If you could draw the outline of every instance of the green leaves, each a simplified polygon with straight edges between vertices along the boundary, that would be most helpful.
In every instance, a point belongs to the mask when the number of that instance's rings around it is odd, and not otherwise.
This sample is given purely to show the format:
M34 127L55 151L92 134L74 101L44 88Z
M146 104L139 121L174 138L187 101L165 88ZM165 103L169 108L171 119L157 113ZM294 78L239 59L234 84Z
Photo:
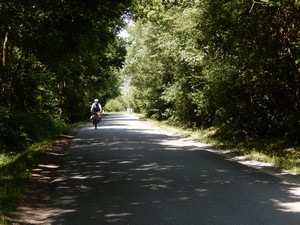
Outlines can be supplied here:
M2 104L8 104L20 107L34 107L35 102L30 99L45 99L42 92L36 93L32 91L28 92L29 88L43 90L50 88L54 99L60 99L64 97L66 87L62 88L65 84L76 93L79 87L87 87L79 101L86 101L86 98L93 98L100 93L89 92L95 87L99 88L99 83L89 82L90 88L84 83L87 76L115 76L112 67L121 67L125 51L121 43L116 42L115 36L118 28L124 24L120 19L122 15L128 12L130 1L101 2L96 0L90 1L56 1L52 0L42 1L33 0L28 2L12 1L5 1L0 3L1 13L0 33L1 43L4 43L4 34L8 33L7 44L1 46L5 54L1 58L6 60L6 68L0 68L1 80L0 89L3 93ZM98 68L88 75L88 70L84 70L85 57L97 58L90 67ZM23 100L12 99L13 95L22 96ZM102 87L100 82L101 89L110 89L109 84ZM34 65L40 65L39 69ZM25 89L28 94L24 94Z
M51 120L57 117L65 121L75 122L89 117L88 102L95 98L100 98L103 105L110 98L119 95L117 71L123 65L123 61L126 51L122 42L115 36L124 23L121 18L130 8L130 0L105 1L93 0L86 1L72 0L45 0L41 1L35 0L27 1L5 0L0 2L0 53L1 57L0 70L0 105L8 110L10 116L0 126L6 138L0 138L0 146L10 146L9 142L15 142L20 143L22 149L38 139L31 132L38 130L34 125L30 126L26 122L42 125L51 130ZM32 114L36 109L38 114L36 117L40 123L33 121ZM44 130L40 129L42 139L48 135ZM45 116L39 117L41 111L52 118ZM14 110L18 111L17 116L13 114Z
M269 135L282 134L295 126L300 126L298 113L299 107L299 40L299 9L297 1L215 1L202 0L198 1L154 1L140 2L134 9L136 21L132 33L132 38L125 66L126 73L131 76L140 101L139 108L147 112L154 111L164 118L200 126L217 126L223 128L242 131L252 135Z

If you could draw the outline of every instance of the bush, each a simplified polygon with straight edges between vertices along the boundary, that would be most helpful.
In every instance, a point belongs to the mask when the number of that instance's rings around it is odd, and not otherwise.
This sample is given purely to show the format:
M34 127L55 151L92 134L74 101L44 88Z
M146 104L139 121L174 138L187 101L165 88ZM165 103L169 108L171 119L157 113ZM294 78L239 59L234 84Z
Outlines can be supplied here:
M47 112L37 110L27 111L23 111L6 108L2 107L0 110L0 146L3 153L16 153L21 151L27 148L31 144L35 142L50 138L57 134L62 132L67 127L65 123L57 118L55 118Z
M104 108L105 108L105 111L112 112L119 112L126 111L126 104L123 98L124 97L117 97L119 98L109 100L106 104Z

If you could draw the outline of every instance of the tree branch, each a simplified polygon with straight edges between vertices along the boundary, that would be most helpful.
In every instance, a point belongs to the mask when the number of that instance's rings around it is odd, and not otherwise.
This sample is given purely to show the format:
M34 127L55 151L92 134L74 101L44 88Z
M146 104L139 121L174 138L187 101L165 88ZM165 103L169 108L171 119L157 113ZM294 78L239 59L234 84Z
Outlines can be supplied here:
M253 0L252 6L251 7L249 11L249 13L251 13L255 4L263 4L263 2Z

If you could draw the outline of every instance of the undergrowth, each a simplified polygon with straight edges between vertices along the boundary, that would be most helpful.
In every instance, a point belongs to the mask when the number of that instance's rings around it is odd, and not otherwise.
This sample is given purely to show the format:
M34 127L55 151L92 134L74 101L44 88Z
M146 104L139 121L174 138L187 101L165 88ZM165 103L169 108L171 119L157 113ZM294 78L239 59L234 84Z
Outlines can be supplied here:
M51 115L44 114L41 112L9 112L11 111L1 109L0 112L1 116L0 123L0 131L2 131L2 135L0 139L0 224L5 224L5 216L15 209L18 204L19 199L31 179L31 171L41 160L42 155L59 135L66 132L71 127L57 118L52 118Z

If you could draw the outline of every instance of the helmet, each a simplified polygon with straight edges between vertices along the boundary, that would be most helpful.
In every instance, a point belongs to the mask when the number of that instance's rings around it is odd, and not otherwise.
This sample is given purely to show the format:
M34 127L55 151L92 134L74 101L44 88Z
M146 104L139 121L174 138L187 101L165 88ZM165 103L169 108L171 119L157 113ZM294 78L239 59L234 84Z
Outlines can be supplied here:
M98 102L98 99L94 99L94 102Z

